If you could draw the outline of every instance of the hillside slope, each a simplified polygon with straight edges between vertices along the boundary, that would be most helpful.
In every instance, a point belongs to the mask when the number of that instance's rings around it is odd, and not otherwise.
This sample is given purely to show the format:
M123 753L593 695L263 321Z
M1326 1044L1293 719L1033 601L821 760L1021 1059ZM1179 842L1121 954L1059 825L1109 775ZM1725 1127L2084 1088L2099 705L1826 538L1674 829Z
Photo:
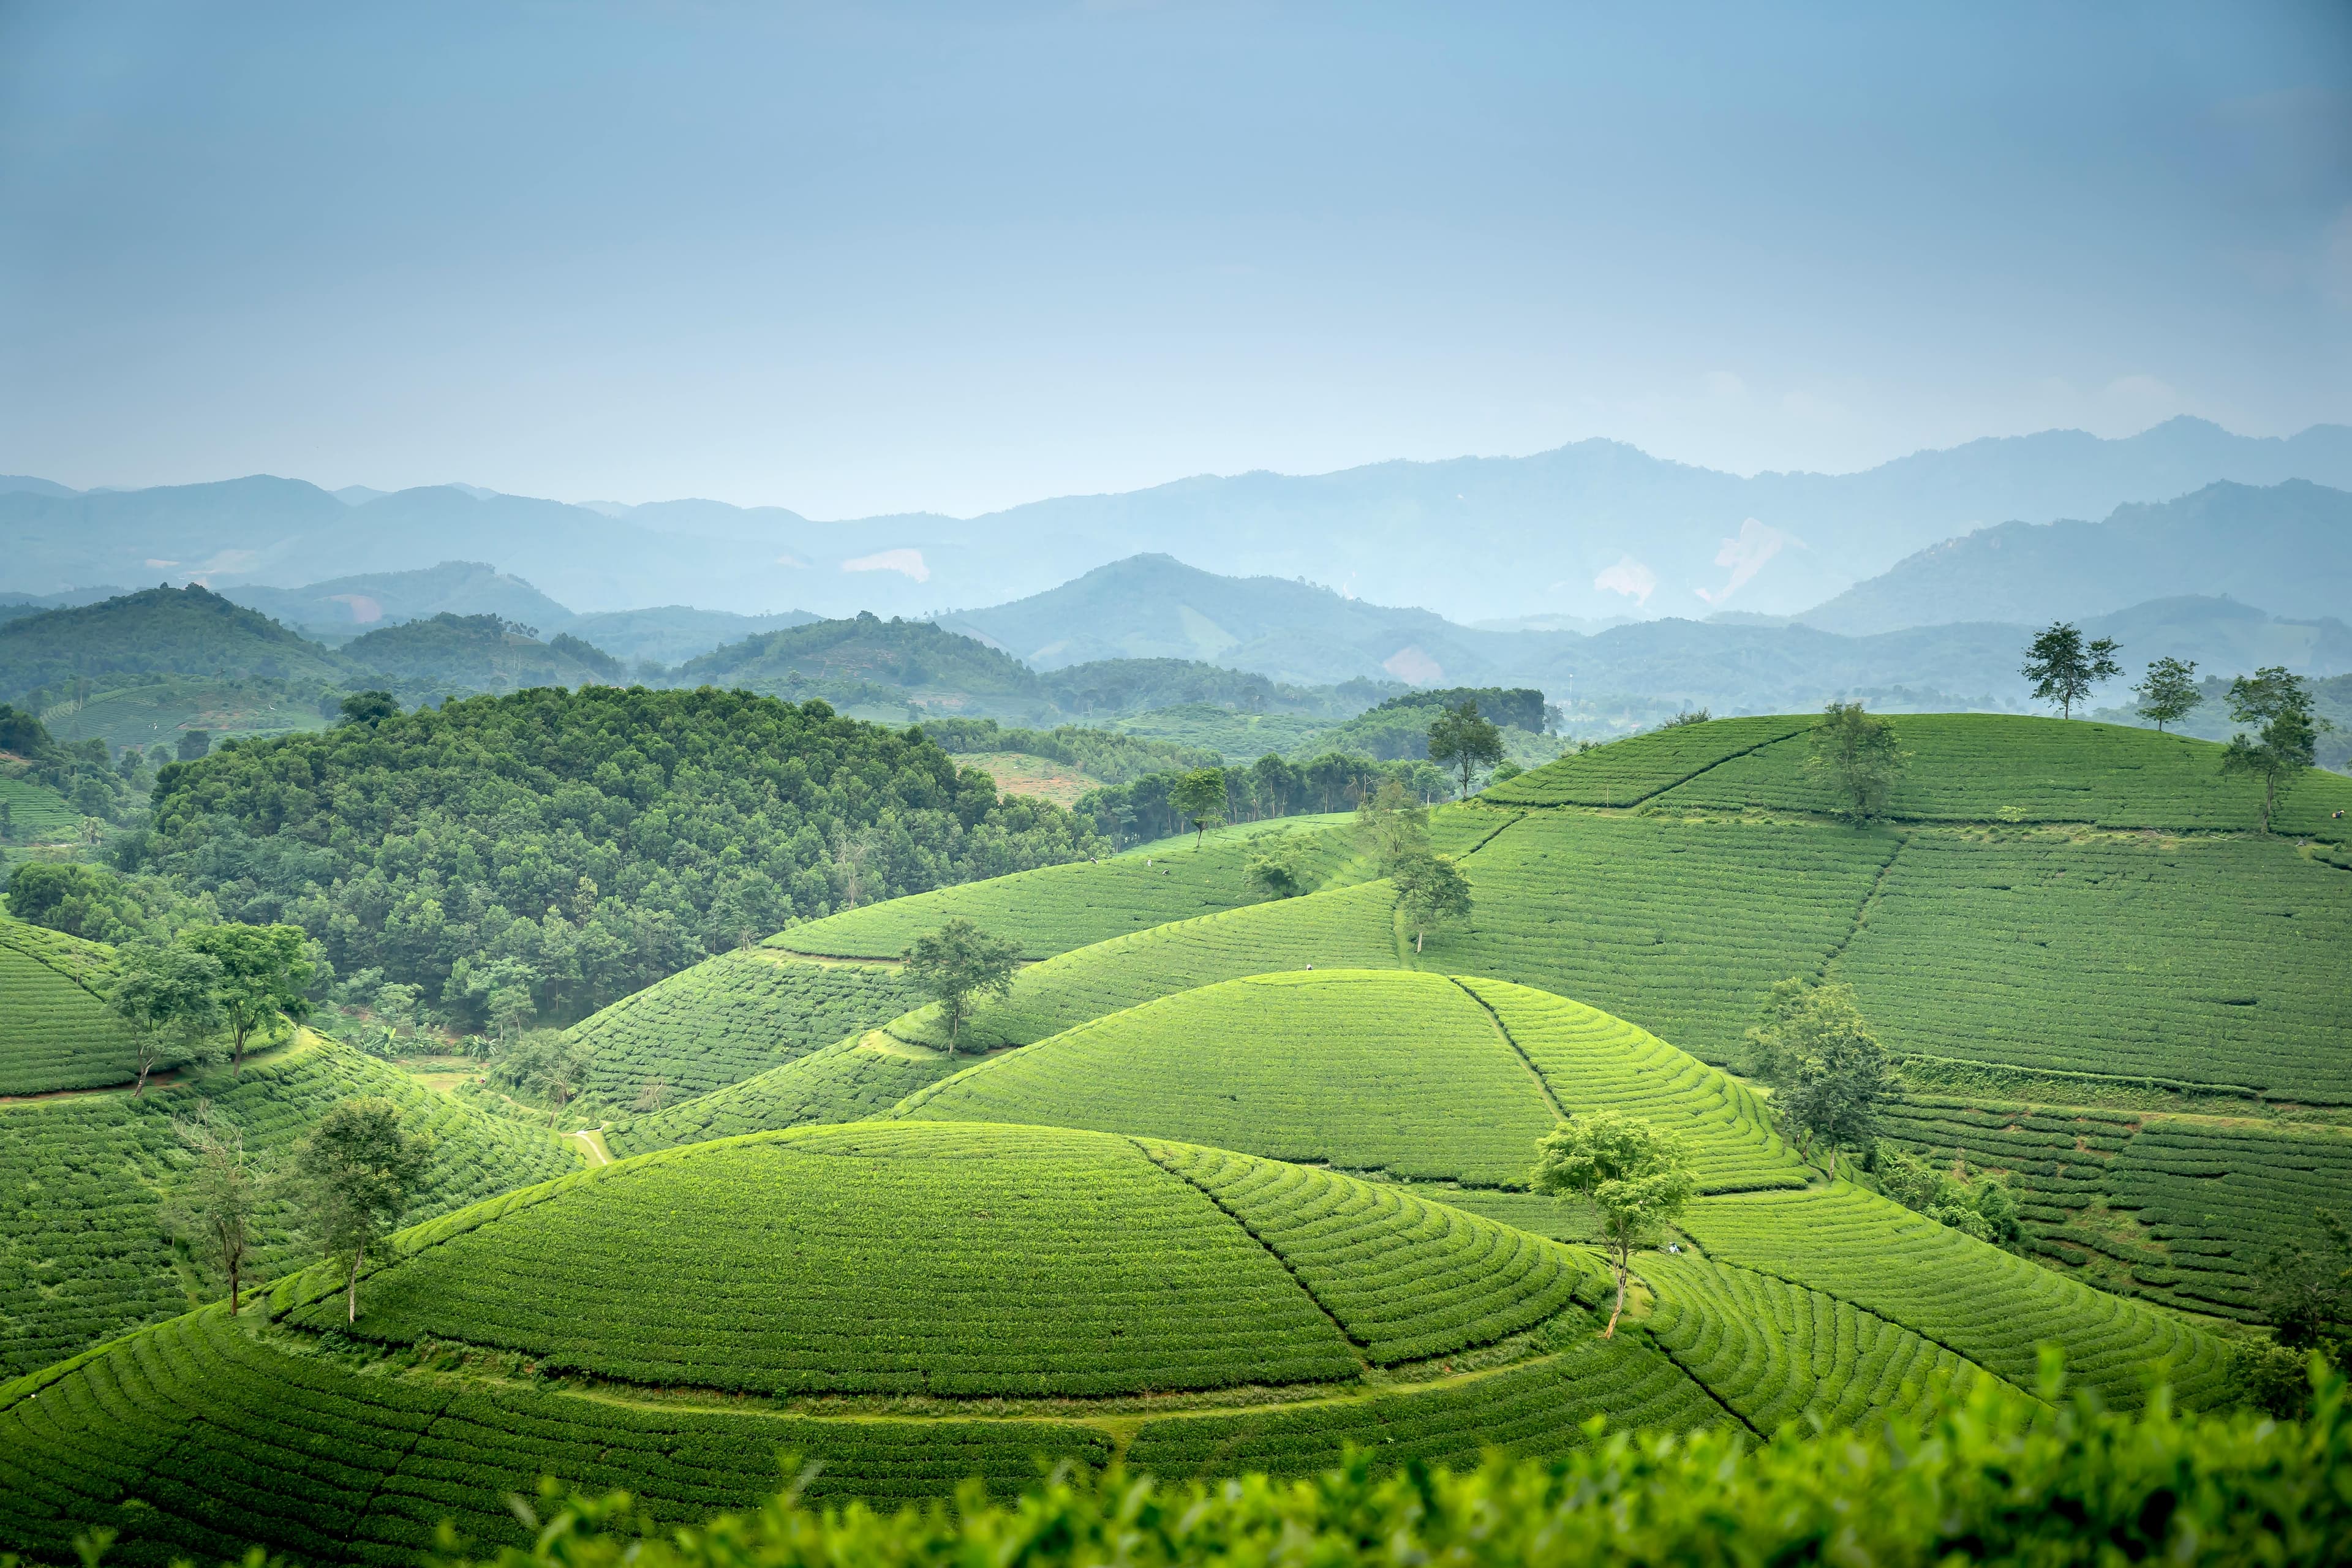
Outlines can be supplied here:
M329 651L261 615L192 584L184 589L150 588L86 606L56 610L0 624L0 701L16 701L37 689L59 694L78 679L87 679L100 689L137 683L139 677L174 674L231 679L304 679L332 684L343 679L344 666Z

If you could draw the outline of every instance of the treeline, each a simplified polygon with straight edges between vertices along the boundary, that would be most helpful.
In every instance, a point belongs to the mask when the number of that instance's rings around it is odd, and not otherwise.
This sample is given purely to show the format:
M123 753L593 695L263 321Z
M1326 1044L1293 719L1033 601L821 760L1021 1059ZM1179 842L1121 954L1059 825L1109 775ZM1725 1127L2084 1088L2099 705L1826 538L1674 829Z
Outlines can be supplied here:
M797 705L740 692L589 689L474 698L409 714L353 701L365 719L319 733L260 742L228 742L209 758L164 767L154 788L152 826L120 837L113 858L124 872L152 871L188 894L209 897L226 920L299 926L338 974L415 986L461 1028L487 1024L494 1001L509 1024L575 1018L709 955L755 941L794 921L910 892L1086 857L1108 848L1089 820L1034 798L1001 798L985 773L958 767L931 740L840 718L822 701Z
M1218 766L1223 759L1215 751L1076 725L1062 725L1049 731L1000 727L993 719L926 718L919 723L923 734L951 753L1016 752L1060 762L1110 784L1129 783L1156 773Z
M1440 712L1471 701L1489 723L1540 736L1560 721L1563 710L1547 702L1543 692L1537 689L1457 688L1415 691L1389 699L1318 739L1316 744L1333 751L1360 752L1380 761L1426 759L1431 724Z
M118 761L110 760L109 747L101 738L72 742L56 741L36 713L0 703L0 750L27 763L20 776L56 790L83 816L112 823L137 810L139 793L152 782L149 759L135 748L126 749ZM12 836L9 824L0 820L0 840Z
M1357 753L1330 752L1299 764L1270 752L1246 766L1220 769L1224 791L1223 821L1243 822L1293 816L1352 810L1391 780L1416 803L1428 805L1450 798L1453 787L1449 774L1425 761L1378 761ZM1121 847L1172 836L1190 829L1194 818L1173 803L1181 783L1196 770L1151 773L1127 784L1087 792L1073 808L1097 834Z

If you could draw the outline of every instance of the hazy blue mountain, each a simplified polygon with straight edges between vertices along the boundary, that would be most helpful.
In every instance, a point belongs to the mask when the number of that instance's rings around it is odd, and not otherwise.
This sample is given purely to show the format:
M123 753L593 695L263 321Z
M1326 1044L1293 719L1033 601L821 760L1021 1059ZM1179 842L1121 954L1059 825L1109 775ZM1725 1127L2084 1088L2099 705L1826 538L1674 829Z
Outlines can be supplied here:
M380 499L393 492L386 491L365 486L353 485L341 488L331 492L335 498L348 505L359 505Z
M458 615L446 612L372 630L345 646L341 656L355 671L350 685L382 685L407 700L430 700L446 693L504 692L530 687L620 683L626 676L619 662L604 650L567 634L557 632L544 641L525 634L499 614Z
M577 616L526 582L480 563L450 561L425 570L341 577L291 589L235 584L221 590L225 596L307 632L335 638L446 613L465 616L491 615L549 633L570 627Z
M0 475L0 493L16 492L63 498L80 493L69 488L47 479L30 476L10 475Z
M1937 543L1803 614L1802 622L1822 629L1862 634L1942 621L1989 619L2038 623L2104 613L2145 601L2189 594L2225 595L2292 616L2338 614L2352 599L2352 493L2297 479L2261 489L2221 481L2165 503L2118 506L2104 521L2010 522Z
M2123 503L2160 501L2223 480L2267 487L2293 478L2352 489L2352 427L2318 426L2288 440L2245 438L2184 418L2116 442L2059 431L1916 454L1862 473L1733 475L1657 459L1620 443L1589 440L1531 457L1381 463L1328 475L1202 477L1125 494L1057 498L964 521L925 513L816 522L790 510L695 500L591 508L446 485L402 491L352 505L316 487L270 477L112 494L0 493L0 587L39 593L163 572L214 583L297 583L482 558L572 607L591 612L677 603L751 615L793 606L836 617L862 609L907 616L1020 600L1133 554L1165 553L1225 575L1309 579L1372 603L1422 605L1458 620L1801 612L1880 574L1927 545L1989 524L2106 515ZM2302 563L2255 560L2237 597L2285 609Z

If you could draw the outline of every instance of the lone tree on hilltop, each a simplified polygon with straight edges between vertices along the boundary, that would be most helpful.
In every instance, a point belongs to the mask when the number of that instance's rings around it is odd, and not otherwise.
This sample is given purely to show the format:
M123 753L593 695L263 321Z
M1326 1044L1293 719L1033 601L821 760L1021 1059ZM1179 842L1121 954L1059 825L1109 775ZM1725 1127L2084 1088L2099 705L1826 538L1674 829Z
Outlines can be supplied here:
M1616 1284L1616 1300L1603 1337L1612 1338L1624 1308L1633 1249L1660 1240L1664 1230L1683 1212L1696 1191L1695 1173L1684 1141L1643 1120L1603 1108L1576 1117L1559 1125L1541 1142L1530 1184L1540 1194L1582 1195L1597 1208Z
M404 1131L399 1108L388 1100L371 1097L339 1102L298 1146L294 1170L303 1190L309 1227L328 1258L347 1259L347 1323L356 1321L356 1283L367 1247L396 1226L407 1208L411 1187L422 1175L432 1154L429 1140Z
M1196 827L1196 848L1208 826L1220 826L1226 820L1227 795L1225 773L1222 768L1202 768L1181 774L1169 793L1170 807Z
M2063 717L2071 718L2071 706L2084 700L2098 682L2122 673L2114 657L2120 647L2112 638L2100 638L2085 644L2078 627L2060 621L2041 633L2030 643L2021 674L2033 682L2032 694L2037 700L2059 701Z
M1454 858L1419 848L1401 858L1390 871L1398 892L1398 906L1414 934L1414 952L1420 954L1427 930L1440 923L1466 917L1473 908L1470 889Z
M1828 1148L1825 1172L1833 1177L1838 1150L1861 1146L1876 1133L1878 1106L1896 1087L1887 1053L1866 1028L1851 987L1842 984L1813 984L1799 977L1775 983L1767 1000L1760 1023L1748 1031L1750 1069L1775 1089L1774 1108L1786 1131L1798 1138L1800 1159L1808 1159L1811 1142L1819 1137Z
M2315 763L2316 740L2324 722L2314 716L2310 694L2304 681L2283 667L2263 667L2252 676L2234 678L2227 694L2232 721L2242 726L2259 726L2252 739L2242 731L2233 736L2221 763L2224 772L2252 773L2263 782L2264 791L2260 816L2262 831L2268 833L2279 794Z
M215 993L226 1026L231 1034L233 1068L240 1073L247 1041L256 1030L277 1019L300 1020L311 1010L303 994L316 974L315 966L304 956L304 932L298 927L283 924L265 926L233 923L186 930L177 940L191 951L211 956L224 973Z
M2130 689L2137 698L2137 710L2142 717L2154 721L2161 733L2168 722L2179 721L2202 703L2204 697L2194 679L2197 663L2167 657L2149 664L2142 682Z
M1899 749L1892 721L1866 713L1862 704L1832 701L1811 731L1803 768L1808 774L1825 783L1843 801L1847 816L1859 825L1882 810L1911 753Z
M214 1121L209 1100L200 1100L195 1116L175 1127L181 1141L194 1158L193 1165L165 1201L162 1216L167 1228L189 1243L226 1275L230 1315L239 1311L242 1269L255 1239L257 1214L268 1180L250 1164L240 1131Z
M175 943L163 947L138 946L121 949L117 977L109 999L110 1009L130 1025L133 1037L136 1077L133 1099L142 1098L145 1082L167 1048L191 1048L222 1024L225 1016L217 994L226 975L221 964L209 956Z
M955 1057L961 1023L967 1018L978 995L1003 995L1010 990L1017 970L1020 950L1016 942L991 935L966 917L952 917L935 931L920 936L902 954L909 979L939 1003L950 1026L949 1058Z
M1431 761L1442 767L1451 767L1459 773L1460 797L1466 799L1475 770L1482 766L1492 766L1503 760L1506 752L1500 729L1482 716L1475 700L1466 700L1442 711L1428 728L1428 752Z

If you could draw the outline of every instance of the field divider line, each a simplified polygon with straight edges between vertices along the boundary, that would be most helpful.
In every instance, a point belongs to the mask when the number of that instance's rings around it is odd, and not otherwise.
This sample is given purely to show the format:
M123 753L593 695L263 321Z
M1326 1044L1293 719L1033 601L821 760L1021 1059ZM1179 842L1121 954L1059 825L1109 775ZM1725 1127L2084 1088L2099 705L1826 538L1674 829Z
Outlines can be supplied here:
M425 1437L446 1415L457 1395L455 1389L443 1393L439 1405L419 1427L398 1459L381 1472L367 1499L352 1516L349 1536L355 1540L383 1496L390 1481L403 1473Z
M1646 1320L1643 1326L1648 1342L1670 1363L1744 1429L1759 1442L1768 1442L1769 1437L1737 1409L1709 1384L1684 1362L1676 1351L1653 1330L1647 1330ZM1654 1300L1657 1287L1643 1279L1643 1283L1650 1288Z
M1832 968L1862 929L1873 907L1878 900L1893 867L1910 841L1909 834L1897 832L1894 847L1878 868L1870 888L1857 905L1848 931L1823 957L1817 970L1818 977L1826 982Z
M1567 1121L1569 1116L1540 1070L1501 1018L1496 1009L1461 976L1448 975L1447 979L1471 999L1486 1015L1497 1036L1518 1060L1533 1079L1540 1096L1559 1121Z
M1171 1177L1197 1191L1234 1223L1273 1258L1359 1353L1369 1352L1370 1342L1357 1335L1332 1310L1286 1256L1257 1232L1242 1215L1191 1175L1171 1169L1153 1155L1139 1139L1129 1139L1147 1161ZM1369 1355L1363 1355L1366 1364L1370 1364Z

